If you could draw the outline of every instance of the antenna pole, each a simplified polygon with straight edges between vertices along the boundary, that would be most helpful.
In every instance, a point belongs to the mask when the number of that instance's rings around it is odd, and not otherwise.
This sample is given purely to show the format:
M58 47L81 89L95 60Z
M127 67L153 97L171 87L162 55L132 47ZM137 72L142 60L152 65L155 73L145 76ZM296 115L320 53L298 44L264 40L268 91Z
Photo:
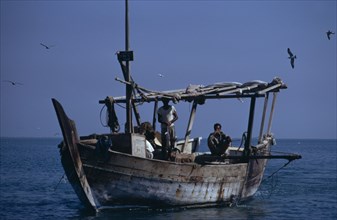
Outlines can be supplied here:
M133 132L132 121L132 102L131 98L132 94L132 85L128 84L126 86L126 122L125 133L131 133ZM128 0L125 0L125 51L128 52L129 50L129 28L128 9ZM126 66L126 79L124 79L128 82L131 82L130 75L130 66L128 58L125 62Z
M129 21L128 16L128 0L125 0L125 51L129 51L129 23L128 19Z

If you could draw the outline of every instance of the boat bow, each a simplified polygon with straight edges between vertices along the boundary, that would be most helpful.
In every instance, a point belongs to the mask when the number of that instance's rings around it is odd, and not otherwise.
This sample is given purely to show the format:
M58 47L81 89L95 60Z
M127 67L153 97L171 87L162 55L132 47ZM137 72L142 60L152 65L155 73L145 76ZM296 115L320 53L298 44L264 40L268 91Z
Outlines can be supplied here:
M52 99L52 100L57 116L62 132L64 139L62 144L60 144L61 160L68 179L71 182L74 189L80 199L87 207L91 207L93 210L97 210L97 206L90 187L85 174L80 156L77 145L79 141L75 124L73 120L69 119L60 103L56 99Z

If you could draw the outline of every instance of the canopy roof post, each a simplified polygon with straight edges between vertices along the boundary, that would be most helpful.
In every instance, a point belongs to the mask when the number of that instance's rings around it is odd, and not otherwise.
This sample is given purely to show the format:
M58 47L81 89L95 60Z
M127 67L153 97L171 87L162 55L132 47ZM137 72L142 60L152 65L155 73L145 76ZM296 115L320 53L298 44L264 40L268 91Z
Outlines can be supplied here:
M248 125L247 134L247 139L245 143L244 156L248 156L250 154L250 150L252 134L253 127L254 115L255 108L256 98L254 95L253 97L251 97L250 109Z
M184 150L188 150L186 148L191 132L193 125L196 112L197 104L198 106L197 100L194 100L191 111L188 124L185 136L185 141L183 146L181 150L181 152L184 152ZM191 153L190 151L189 153Z
M277 95L277 94L275 91L273 94L273 99L270 113L268 127L267 134L270 135L271 135L271 128L273 116L275 106Z
M258 142L261 143L262 141L262 137L264 128L266 113L267 108L268 104L269 93L266 93L265 99L264 100L264 104L262 116L261 122L260 131L258 139Z
M156 118L158 106L158 100L155 100L154 106L153 117L152 126L155 131L156 129L156 121L157 119Z

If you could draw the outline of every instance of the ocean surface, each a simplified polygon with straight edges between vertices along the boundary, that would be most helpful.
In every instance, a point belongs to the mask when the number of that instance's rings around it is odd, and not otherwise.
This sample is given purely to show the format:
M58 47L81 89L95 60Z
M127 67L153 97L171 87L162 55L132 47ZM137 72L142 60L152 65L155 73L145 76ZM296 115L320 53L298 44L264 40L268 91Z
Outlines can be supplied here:
M288 160L271 160L268 164L263 182L259 190L251 201L237 204L231 207L202 208L192 209L162 209L158 210L142 209L116 209L103 211L94 215L84 209L64 175L57 146L61 140L60 138L1 138L0 155L0 219L91 219L173 219L177 220L190 219L263 219L269 220L276 219L337 219L337 155L337 140L300 140L293 139L289 140L285 139L277 140L277 144L272 150L282 152L297 153L302 155L302 159L294 161L283 167ZM207 148L203 145L201 149L207 152Z

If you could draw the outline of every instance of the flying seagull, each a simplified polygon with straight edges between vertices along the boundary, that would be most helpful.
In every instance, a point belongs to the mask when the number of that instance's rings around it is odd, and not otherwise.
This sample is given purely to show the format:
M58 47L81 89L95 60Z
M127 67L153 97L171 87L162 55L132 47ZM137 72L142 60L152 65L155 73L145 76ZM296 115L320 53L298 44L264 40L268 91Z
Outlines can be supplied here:
M292 68L294 68L294 62L297 57L296 56L295 54L294 56L290 49L289 47L287 50L287 51L289 55L288 59L289 58L290 59Z
M162 74L158 74L159 77L164 77L164 75Z
M55 45L52 45L48 46L42 43L39 44L41 45L47 49L49 49Z
M329 30L327 31L329 32L326 32L328 38L330 41L330 36L331 34L335 34L335 33Z
M24 85L21 83L7 80L5 80L2 82L7 82L12 84L13 85Z

